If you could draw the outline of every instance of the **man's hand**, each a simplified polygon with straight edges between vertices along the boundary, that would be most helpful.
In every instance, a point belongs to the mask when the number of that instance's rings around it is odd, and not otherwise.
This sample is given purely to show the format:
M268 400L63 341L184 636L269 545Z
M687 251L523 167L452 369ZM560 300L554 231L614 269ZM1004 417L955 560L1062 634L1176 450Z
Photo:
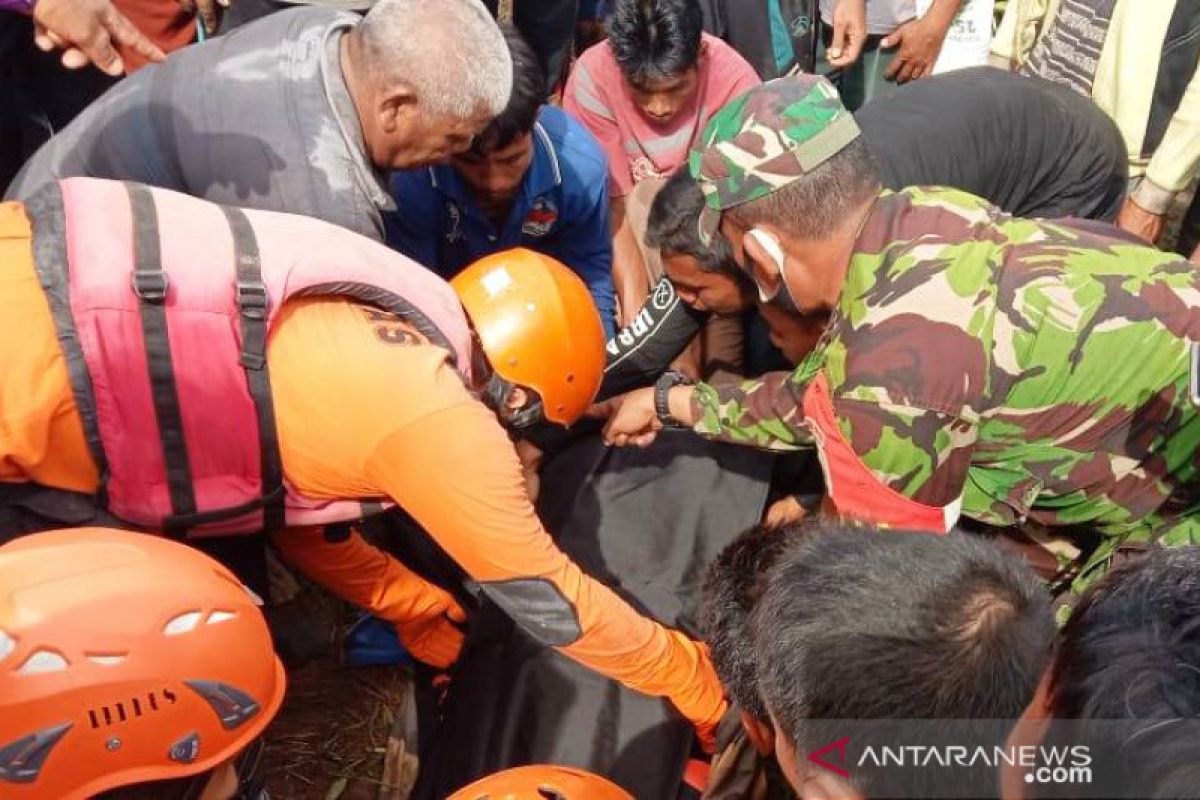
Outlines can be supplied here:
M199 22L203 27L206 34L210 36L216 34L219 24L218 5L227 8L232 0L178 0L180 6L186 13L198 16Z
M465 622L466 614L450 594L430 584L423 587L420 604L414 603L407 616L396 624L398 635L405 646L418 661L439 669L447 669L457 660L463 644L464 634L456 624Z
M793 495L789 495L778 500L768 508L763 518L763 525L770 527L777 527L801 521L808 515L807 509L802 505L797 497Z
M901 84L927 76L932 72L953 17L935 13L936 5L924 17L912 20L902 25L882 40L881 47L886 48L898 47L899 51L885 72L885 78Z
M611 446L629 446L648 447L654 440L658 431L662 429L655 408L653 387L633 391L623 397L619 407L612 415L605 427L603 435L605 443Z
M854 64L860 56L867 37L866 12L866 0L838 0L833 10L833 36L831 44L826 49L826 58L831 66L837 68L845 68Z
M648 297L650 288L643 268L640 264L635 267L631 267L614 271L615 285L619 308L619 324L621 328L629 326L637 317Z
M1155 245L1162 234L1165 223L1165 216L1147 211L1140 206L1131 198L1126 198L1116 221L1118 226L1124 230L1140 237Z
M59 48L64 50L61 59L63 66L69 69L78 69L90 63L115 78L124 72L124 64L113 43L128 46L151 62L162 61L165 57L164 52L142 33L123 15L114 8L110 0L39 0L33 10L36 46L46 52Z
M638 314L650 293L649 281L637 237L626 212L626 197L615 196L610 199L610 222L613 233L613 252L612 275L620 312L619 325L623 328L631 324Z
M602 401L594 403L587 410L584 415L587 418L601 420L607 420L619 409L625 395L621 395Z

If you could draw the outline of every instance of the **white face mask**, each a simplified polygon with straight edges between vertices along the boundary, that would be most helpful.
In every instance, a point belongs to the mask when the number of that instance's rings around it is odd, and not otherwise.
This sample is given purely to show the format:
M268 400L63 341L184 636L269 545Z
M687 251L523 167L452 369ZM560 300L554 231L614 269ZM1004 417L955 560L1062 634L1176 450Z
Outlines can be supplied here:
M785 257L780 242L774 235L755 227L748 232L766 253L778 278L778 282L774 290L768 293L755 277L754 280L760 301L765 304L770 303L792 313L798 314L803 313L799 304L787 284L784 274ZM780 287L784 290L781 296Z

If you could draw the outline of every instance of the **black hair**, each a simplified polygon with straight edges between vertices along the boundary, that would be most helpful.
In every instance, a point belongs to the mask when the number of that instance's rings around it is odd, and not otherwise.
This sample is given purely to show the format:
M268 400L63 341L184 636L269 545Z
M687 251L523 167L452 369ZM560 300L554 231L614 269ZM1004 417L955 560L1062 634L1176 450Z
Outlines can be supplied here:
M472 142L471 152L479 156L507 146L518 138L532 130L545 97L545 81L544 72L535 54L514 26L506 23L500 26L509 48L513 64L513 85L509 100L505 108Z
M212 770L197 775L187 777L140 783L107 791L96 796L92 800L185 800L199 796L211 778Z
M752 610L765 589L767 575L788 538L778 529L759 525L744 532L724 549L707 571L702 589L700 612L700 625L718 676L732 699L740 709L769 725L769 717L758 690L755 663L754 643L748 623Z
M704 196L697 182L692 178L685 165L674 173L656 194L648 214L645 242L650 247L660 249L665 254L682 254L694 258L702 270L726 275L741 280L746 277L738 267L726 242L719 236L712 237L712 247L706 246L699 239L698 223L701 210L704 205Z
M1093 786L1103 787L1108 797L1172 798L1196 796L1200 781L1200 670L1200 547L1188 546L1170 549L1158 549L1115 570L1086 592L1065 626L1051 670L1047 699L1053 721L1043 744L1087 744L1092 758ZM1052 796L1053 790L1043 790L1042 796Z
M780 529L788 538L750 619L756 647L759 690L781 734L803 754L822 746L834 724L821 725L820 720L1016 720L1032 698L1051 651L1056 630L1047 591L1026 563L979 539L957 532L945 536L850 527L835 521L819 519ZM980 785L959 796L971 796L975 790L990 792L995 780L994 770L914 770L886 773L868 766L855 769L853 782L869 798L900 790L906 796L945 796L973 779ZM1001 746L1009 732L993 724L979 728L981 746ZM899 727L880 742L894 746Z
M764 222L774 224L787 233L801 239L819 240L828 236L844 223L855 208L878 193L881 187L879 171L861 135L829 159L813 169L763 197L731 208L726 211L738 226L747 229Z
M698 63L703 25L703 15L697 0L615 0L608 22L608 39L614 56L625 79L634 86L643 86L649 81L677 77Z

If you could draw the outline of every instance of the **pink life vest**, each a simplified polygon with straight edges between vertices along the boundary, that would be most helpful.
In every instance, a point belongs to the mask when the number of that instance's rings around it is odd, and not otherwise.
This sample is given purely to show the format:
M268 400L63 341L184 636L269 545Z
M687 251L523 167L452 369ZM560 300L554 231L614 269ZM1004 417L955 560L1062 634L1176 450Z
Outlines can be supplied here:
M363 516L362 501L379 503L383 497L320 501L300 496L285 482L278 447L266 356L267 335L285 301L296 296L342 295L394 312L446 350L464 379L470 379L471 345L469 324L453 289L429 270L375 242L330 223L287 214L229 208L166 190L107 180L76 178L45 187L26 203L34 228L35 262L54 317L88 444L102 476L98 502L116 517L145 528L195 536L211 536L349 520Z

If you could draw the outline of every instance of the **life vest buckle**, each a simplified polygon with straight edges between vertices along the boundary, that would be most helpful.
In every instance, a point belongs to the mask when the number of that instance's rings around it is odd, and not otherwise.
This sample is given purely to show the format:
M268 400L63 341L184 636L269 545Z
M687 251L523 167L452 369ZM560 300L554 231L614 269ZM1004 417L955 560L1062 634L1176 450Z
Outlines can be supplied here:
M151 271L135 270L132 275L132 289L136 296L143 302L158 304L165 301L169 284L167 273L162 270Z
M266 286L261 282L242 281L240 280L235 283L236 302L242 315L250 319L261 320L266 318L269 304L269 295Z

